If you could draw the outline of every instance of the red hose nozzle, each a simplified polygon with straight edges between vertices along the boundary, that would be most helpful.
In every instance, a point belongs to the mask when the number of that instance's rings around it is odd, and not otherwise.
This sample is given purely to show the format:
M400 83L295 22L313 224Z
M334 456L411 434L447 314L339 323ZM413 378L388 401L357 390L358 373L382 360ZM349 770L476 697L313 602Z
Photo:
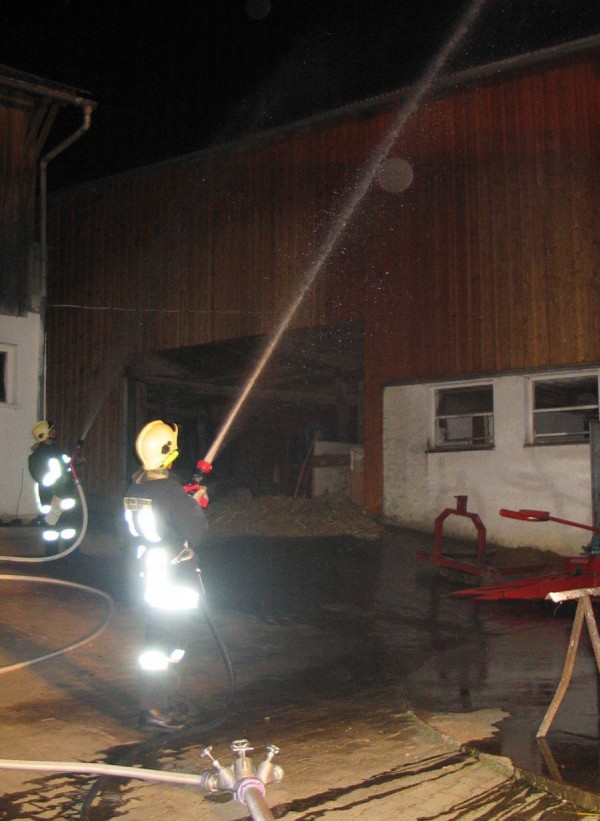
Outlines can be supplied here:
M212 464L204 460L200 460L197 464L196 468L200 472L206 474L210 473L212 470Z

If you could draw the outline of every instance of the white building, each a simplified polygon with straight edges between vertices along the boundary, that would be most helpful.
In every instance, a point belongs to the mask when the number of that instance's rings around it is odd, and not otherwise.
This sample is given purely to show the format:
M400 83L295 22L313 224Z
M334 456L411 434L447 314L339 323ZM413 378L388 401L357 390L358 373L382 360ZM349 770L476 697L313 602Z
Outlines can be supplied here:
M531 509L547 511L554 517L591 525L590 515L592 495L590 461L589 420L598 418L598 369L588 368L577 371L536 372L462 381L391 385L384 390L384 512L388 518L418 530L431 531L433 521L444 509L456 507L455 495L468 496L467 511L477 513L486 527L488 542L506 546L529 545L556 551L566 555L580 553L594 535L590 531L551 521L531 523L501 516L499 510ZM443 527L449 536L476 538L473 525L466 517L448 516Z
M48 163L65 150L88 128L95 103L78 91L0 66L0 129L2 194L0 214L0 457L2 468L0 475L0 517L4 521L34 516L33 485L27 469L27 459L32 439L31 430L36 420L45 416L45 320L44 314L46 267L46 174ZM82 109L82 124L66 139L53 145L49 139L53 124L61 109L74 106Z

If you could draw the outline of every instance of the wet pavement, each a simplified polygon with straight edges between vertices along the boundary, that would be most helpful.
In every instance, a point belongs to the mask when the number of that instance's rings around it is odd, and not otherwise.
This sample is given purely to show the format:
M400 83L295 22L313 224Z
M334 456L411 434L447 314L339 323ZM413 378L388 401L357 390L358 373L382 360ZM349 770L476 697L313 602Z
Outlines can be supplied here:
M244 563L232 577L236 542L221 544L218 565L212 575L217 588L224 591L223 600L274 616L290 616L349 626L356 639L356 655L350 662L356 676L400 685L409 704L420 713L466 714L484 710L499 710L504 715L494 736L487 739L463 739L482 751L509 758L518 767L544 777L559 773L565 782L582 789L600 793L599 750L599 687L595 659L586 631L581 641L572 680L543 745L535 737L559 681L565 661L576 603L556 605L543 601L478 602L451 597L462 585L445 579L434 567L417 559L417 551L430 549L428 536L394 529L377 546L342 538L329 541L289 540L269 546L264 540L248 540L244 549ZM231 563L220 564L230 550Z
M221 763L230 763L229 742L241 734L257 746L257 761L266 743L280 746L285 779L267 790L274 817L299 819L334 818L577 818L574 800L594 818L600 787L598 767L598 678L591 646L582 639L571 684L543 745L534 737L561 676L575 608L540 602L474 602L450 597L459 586L416 558L417 550L430 550L430 537L389 527L378 542L349 539L216 539L202 565L209 606L236 668L236 704L227 711L228 681L225 666L206 622L200 622L190 655L187 689L196 720L192 736L140 756L142 766L200 772L208 766L201 749L212 743ZM118 761L146 739L135 728L136 680L131 658L142 627L127 594L128 571L122 552L90 533L80 550L62 561L19 571L66 578L110 592L117 606L107 629L93 643L44 664L2 676L0 754L3 758ZM5 582L0 618L5 663L62 645L103 618L103 603L78 592L42 592L26 582ZM113 778L89 809L89 821L113 818L245 818L248 810L220 796L205 796L200 815L196 790L126 781L115 787ZM78 818L92 778L4 771L0 819ZM205 730L206 722L223 713L217 729ZM551 792L535 789L536 779Z

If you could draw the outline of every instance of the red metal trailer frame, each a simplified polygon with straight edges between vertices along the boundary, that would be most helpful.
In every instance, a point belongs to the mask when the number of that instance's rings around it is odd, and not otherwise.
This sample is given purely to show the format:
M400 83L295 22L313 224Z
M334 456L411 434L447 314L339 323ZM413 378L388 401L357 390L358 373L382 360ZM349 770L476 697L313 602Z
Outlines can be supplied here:
M600 554L590 552L580 556L564 558L560 570L522 578L516 578L499 584L487 585L457 591L451 595L480 600L525 599L545 599L549 593L576 589L600 587ZM498 512L503 516L531 522L553 521L594 532L600 532L600 528L553 516L547 511L526 509L514 510L502 509Z

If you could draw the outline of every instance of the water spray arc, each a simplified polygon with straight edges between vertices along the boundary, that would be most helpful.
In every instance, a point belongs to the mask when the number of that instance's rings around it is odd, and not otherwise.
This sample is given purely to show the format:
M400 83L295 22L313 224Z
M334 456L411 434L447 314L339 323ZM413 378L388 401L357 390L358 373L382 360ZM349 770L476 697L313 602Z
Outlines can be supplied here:
M238 414L311 287L345 231L352 217L368 192L381 164L386 158L408 120L417 109L449 59L471 27L487 0L475 0L469 4L449 37L432 60L400 109L392 125L371 155L355 186L350 192L338 215L305 275L297 293L269 339L257 364L249 376L238 398L227 415L221 428L203 461L204 465L211 465Z

